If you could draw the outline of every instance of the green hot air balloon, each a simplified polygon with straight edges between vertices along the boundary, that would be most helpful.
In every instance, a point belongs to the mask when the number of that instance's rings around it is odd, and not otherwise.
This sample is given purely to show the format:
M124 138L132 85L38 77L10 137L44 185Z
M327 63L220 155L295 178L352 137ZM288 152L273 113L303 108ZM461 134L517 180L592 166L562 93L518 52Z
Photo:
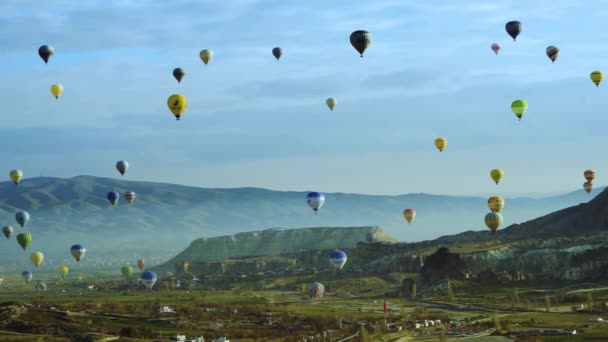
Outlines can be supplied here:
M25 251L28 245L31 243L32 239L32 235L29 233L21 233L17 235L17 239L16 237L18 243L22 248Z
M124 277L128 282L129 278L134 271L133 267L129 265L125 265L121 267L121 272Z
M495 233L498 228L502 225L503 221L503 216L499 213L495 212L491 212L486 215L484 220L486 225L492 232L493 233Z
M511 108L513 112L518 118L520 120L528 108L528 105L526 101L522 100L516 100L512 102L511 107Z

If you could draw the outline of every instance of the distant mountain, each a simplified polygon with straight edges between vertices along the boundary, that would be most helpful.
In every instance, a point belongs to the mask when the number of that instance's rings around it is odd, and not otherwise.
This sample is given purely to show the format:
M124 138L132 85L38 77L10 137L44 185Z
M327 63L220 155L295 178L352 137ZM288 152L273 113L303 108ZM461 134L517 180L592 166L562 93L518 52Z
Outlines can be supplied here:
M16 234L22 231L32 231L33 241L24 253L15 241L15 236L4 242L7 248L0 248L0 260L5 264L30 265L27 257L31 251L38 250L45 252L46 257L44 265L55 268L58 263L73 262L68 248L75 243L84 244L87 248L84 265L114 266L144 256L150 265L170 259L189 245L192 240L203 237L213 237L276 227L294 228L303 227L345 227L380 226L390 235L400 240L411 241L436 238L441 235L471 230L485 229L483 218L487 211L487 198L412 194L396 196L381 196L335 193L326 193L326 203L316 216L305 202L306 192L276 191L255 188L207 189L171 184L125 180L128 176L121 179L80 176L66 179L42 177L25 179L17 186L9 182L0 182L0 217L5 218L1 223L14 225ZM594 196L581 190L559 196L538 199L524 198L507 199L504 211L505 225L525 221L565 207L587 201ZM118 206L112 207L105 198L108 191L118 191L121 195L128 190L136 192L136 201L128 206L122 197ZM17 210L28 210L32 219L26 228L18 228L13 216ZM403 218L401 213L406 206L417 210L416 220L410 225Z

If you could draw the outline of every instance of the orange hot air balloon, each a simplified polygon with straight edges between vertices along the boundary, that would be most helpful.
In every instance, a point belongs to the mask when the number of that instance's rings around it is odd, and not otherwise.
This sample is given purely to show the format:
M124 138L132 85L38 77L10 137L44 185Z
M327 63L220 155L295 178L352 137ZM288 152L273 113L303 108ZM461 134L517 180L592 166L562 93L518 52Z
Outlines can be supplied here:
M142 271L144 270L145 262L144 264L144 259L142 258L137 261L137 264L140 270Z
M595 177L595 171L589 169L584 171L584 178L589 182L593 182L593 181Z
M408 208L403 211L403 215L408 222L409 223L411 223L414 219L416 215L416 213L414 209Z

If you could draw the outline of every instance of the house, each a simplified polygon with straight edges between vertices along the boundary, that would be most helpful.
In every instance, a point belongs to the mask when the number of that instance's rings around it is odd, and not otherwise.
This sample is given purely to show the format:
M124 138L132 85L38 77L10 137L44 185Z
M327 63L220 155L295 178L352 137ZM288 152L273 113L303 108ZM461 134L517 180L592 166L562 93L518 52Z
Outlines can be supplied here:
M215 339L211 342L230 342L230 340L229 340L225 337L220 337L217 339Z
M181 335L177 334L176 336L170 338L169 342L204 342L204 337L201 336L199 337L188 339L187 340L186 335Z
M172 307L168 306L161 306L159 309L159 313L174 313L175 311Z

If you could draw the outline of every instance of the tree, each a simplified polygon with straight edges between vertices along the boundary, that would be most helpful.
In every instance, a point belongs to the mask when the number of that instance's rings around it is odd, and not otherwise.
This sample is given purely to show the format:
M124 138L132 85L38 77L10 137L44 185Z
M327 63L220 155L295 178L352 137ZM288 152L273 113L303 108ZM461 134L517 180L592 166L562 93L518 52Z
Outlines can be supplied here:
M494 314L494 323L496 331L500 332L502 329L500 320L496 311Z
M518 288L515 288L514 293L514 300L516 305L518 305L520 301L519 297L519 293Z
M446 342L448 341L446 335L445 329L444 327L441 331L440 335L439 336L439 341L442 342Z
M551 300L549 296L550 295L545 295L545 304L546 312L549 312L551 304Z
M364 326L360 326L360 330L359 339L360 342L369 342L369 335L365 327Z
M412 286L411 295L411 299L415 299L417 296L417 286L415 281Z
M447 299L451 304L454 300L454 294L453 289L451 285L450 281L448 281L447 286Z
M591 292L589 292L587 293L586 302L587 310L592 311L593 309L594 303L593 298Z

